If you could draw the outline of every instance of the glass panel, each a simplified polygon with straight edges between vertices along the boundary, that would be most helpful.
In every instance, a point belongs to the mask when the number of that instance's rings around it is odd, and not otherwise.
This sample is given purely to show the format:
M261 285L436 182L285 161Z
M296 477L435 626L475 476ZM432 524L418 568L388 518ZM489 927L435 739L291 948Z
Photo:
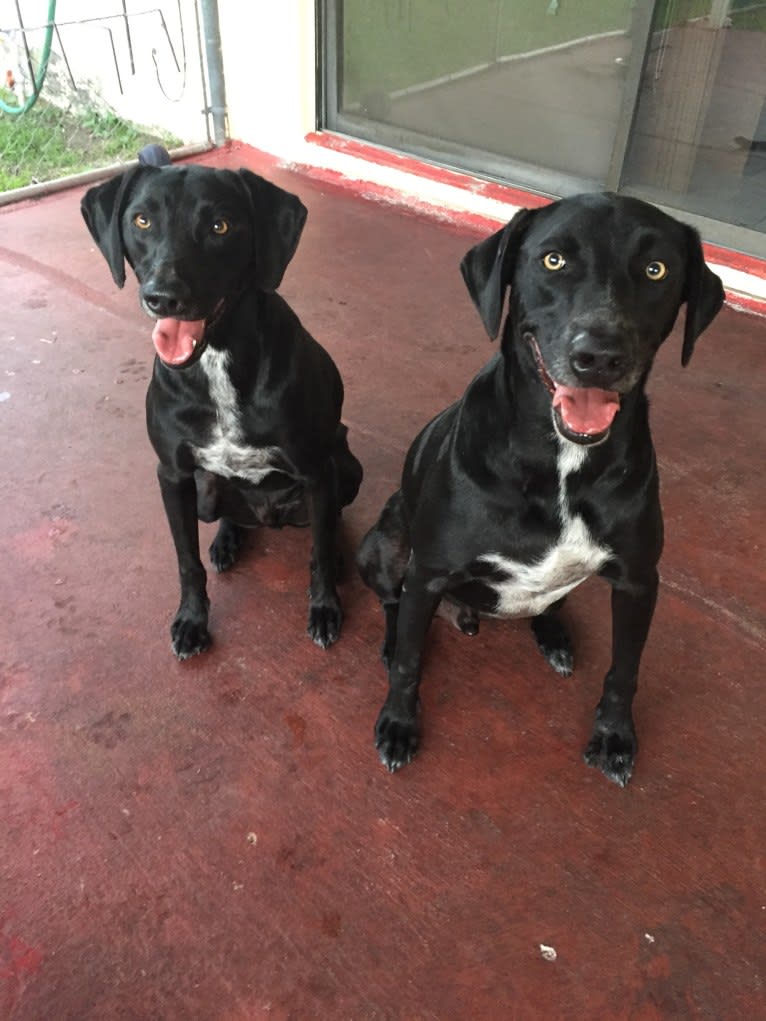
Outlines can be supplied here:
M339 6L338 61L338 95L344 130L396 145L397 130L433 140L435 148L464 147L558 171L592 182L606 181L622 105L625 77L631 57L631 0L384 0L346 0Z
M743 0L661 0L658 8L622 185L647 198L680 209L762 232L766 231L766 3Z

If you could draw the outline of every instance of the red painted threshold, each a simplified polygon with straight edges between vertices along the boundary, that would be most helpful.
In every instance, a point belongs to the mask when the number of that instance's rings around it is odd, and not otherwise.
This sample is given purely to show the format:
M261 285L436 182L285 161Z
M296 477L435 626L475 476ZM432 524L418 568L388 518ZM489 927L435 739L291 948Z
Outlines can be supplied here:
M371 164L395 169L426 181L450 186L473 195L518 207L539 208L551 202L549 198L506 185L481 179L468 174L433 165L406 154L402 154L362 141L327 132L312 132L306 136L306 143L365 161ZM371 181L352 179L339 170L308 164L300 168L310 176L348 187L380 200L402 203L405 198L397 189ZM766 260L706 242L704 248L707 259L717 265L747 274L766 281ZM470 229L494 231L501 220L458 208L446 209L423 200L417 202L416 209ZM766 315L766 298L733 292L729 296L730 304L739 309Z

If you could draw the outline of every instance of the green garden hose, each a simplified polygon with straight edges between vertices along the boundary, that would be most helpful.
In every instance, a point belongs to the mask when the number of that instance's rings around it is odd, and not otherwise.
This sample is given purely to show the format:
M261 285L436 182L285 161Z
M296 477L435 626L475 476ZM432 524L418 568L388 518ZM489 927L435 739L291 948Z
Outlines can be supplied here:
M47 20L42 57L37 73L34 77L32 94L22 106L13 106L6 103L0 97L0 111L13 115L20 115L26 113L36 102L42 89L46 75L51 49L54 27L57 0L49 0Z

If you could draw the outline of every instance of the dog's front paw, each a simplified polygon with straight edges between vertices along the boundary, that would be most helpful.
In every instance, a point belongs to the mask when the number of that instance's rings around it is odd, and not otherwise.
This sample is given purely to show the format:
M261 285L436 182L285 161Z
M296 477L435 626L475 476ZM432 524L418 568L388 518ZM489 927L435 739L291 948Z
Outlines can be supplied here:
M396 712L386 704L380 712L375 727L375 743L381 762L391 774L411 762L419 744L419 735L416 716L408 713Z
M331 602L315 603L310 604L307 631L313 642L322 648L327 648L339 639L343 618L343 613L339 602L335 600Z
M207 616L202 617L184 610L180 609L170 628L172 650L179 660L187 659L206 650L211 645L211 639L207 626Z
M625 787L631 778L637 749L637 741L632 721L619 725L609 725L597 720L593 735L584 753L584 760L588 765L599 769L607 778L621 787Z

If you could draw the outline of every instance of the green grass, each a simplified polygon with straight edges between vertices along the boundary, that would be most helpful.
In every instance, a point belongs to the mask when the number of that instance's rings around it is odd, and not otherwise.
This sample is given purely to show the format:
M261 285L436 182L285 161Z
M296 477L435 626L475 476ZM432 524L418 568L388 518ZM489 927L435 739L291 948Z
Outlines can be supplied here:
M169 137L160 139L111 114L92 112L79 116L68 114L40 99L29 111L21 115L0 114L0 191L9 191L34 183L46 181L134 158L141 147L149 142L161 141L169 147L179 144L178 140ZM6 104L14 102L13 97L5 92L0 92Z

